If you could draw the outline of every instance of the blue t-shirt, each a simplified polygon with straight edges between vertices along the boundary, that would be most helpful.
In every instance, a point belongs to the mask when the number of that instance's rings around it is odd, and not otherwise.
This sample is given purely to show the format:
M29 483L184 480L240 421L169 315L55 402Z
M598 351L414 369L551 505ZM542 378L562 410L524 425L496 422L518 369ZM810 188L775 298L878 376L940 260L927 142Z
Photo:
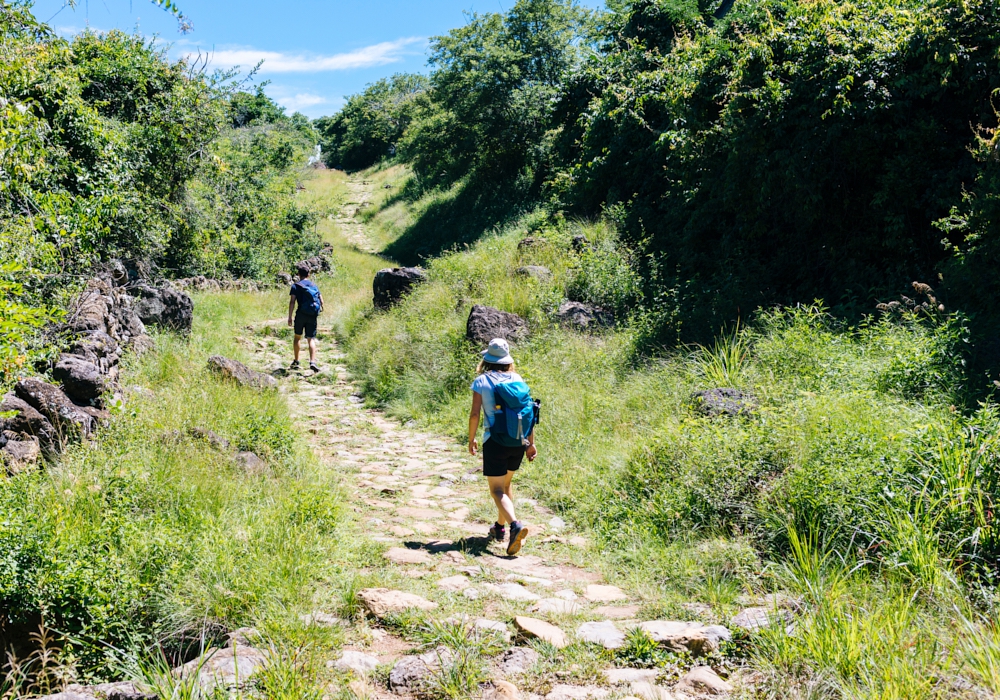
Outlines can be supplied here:
M309 314L313 313L310 309L312 302L312 296L306 288L308 286L317 289L314 283L307 279L295 282L291 285L290 296L294 296L297 302L296 313Z
M516 372L502 372L492 371L477 376L471 387L473 392L480 394L482 398L482 408L486 418L483 439L484 444L490 437L490 428L494 420L494 416L496 412L494 394L490 381L496 384L514 381L523 381L522 377Z

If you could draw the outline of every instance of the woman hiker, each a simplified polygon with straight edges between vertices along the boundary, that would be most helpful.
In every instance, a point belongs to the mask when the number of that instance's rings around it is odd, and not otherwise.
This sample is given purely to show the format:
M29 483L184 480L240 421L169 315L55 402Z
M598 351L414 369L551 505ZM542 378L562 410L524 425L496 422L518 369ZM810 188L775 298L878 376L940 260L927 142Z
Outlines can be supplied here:
M503 339L492 339L477 369L478 375L472 385L473 396L469 422L469 453L475 457L478 447L476 437L482 411L486 417L482 450L483 456L483 473L487 478L490 492L498 510L497 522L490 528L490 536L497 541L504 541L506 524L510 524L510 535L506 551L509 556L518 553L529 530L516 519L512 490L512 477L519 468L525 455L532 462L538 454L534 442L534 428L537 406L532 401L524 380L514 370L514 360L510 355L508 343ZM503 407L497 393L501 393L506 400ZM498 418L503 428L502 432L497 428ZM498 385L506 385L499 392L495 391ZM532 407L531 414L526 413L528 404ZM519 418L521 414L526 414L523 424ZM496 430L497 435L491 435L491 427ZM515 411L523 404L520 414Z

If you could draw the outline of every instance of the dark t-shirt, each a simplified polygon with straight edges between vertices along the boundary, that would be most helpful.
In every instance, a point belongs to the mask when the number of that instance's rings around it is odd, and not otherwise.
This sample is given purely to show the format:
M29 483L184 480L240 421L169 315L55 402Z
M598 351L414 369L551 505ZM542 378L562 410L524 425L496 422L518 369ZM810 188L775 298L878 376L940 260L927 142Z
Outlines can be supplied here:
M304 285L307 284L315 288L315 286L310 280L302 280L292 284L290 290L290 296L295 297L297 303L296 314L315 315L309 308L312 303L312 296Z

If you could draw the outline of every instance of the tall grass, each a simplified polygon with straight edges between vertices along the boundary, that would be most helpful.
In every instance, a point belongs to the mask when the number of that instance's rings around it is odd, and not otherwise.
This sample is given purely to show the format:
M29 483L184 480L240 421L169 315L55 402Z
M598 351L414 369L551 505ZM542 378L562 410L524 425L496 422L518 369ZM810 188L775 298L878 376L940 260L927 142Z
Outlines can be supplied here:
M760 691L771 697L873 698L961 696L962 683L990 687L993 657L989 628L971 622L971 636L954 619L974 619L971 606L993 606L990 574L997 562L991 516L997 490L994 439L999 423L994 406L961 414L965 377L956 343L962 332L961 320L904 317L845 327L818 304L765 311L696 352L681 349L635 365L636 344L642 342L642 315L623 317L615 330L582 333L558 327L551 313L563 299L589 289L590 302L607 304L594 290L621 290L619 301L635 292L626 279L631 253L619 248L608 225L564 222L532 214L462 250L429 261L430 280L388 314L358 308L346 321L350 361L368 395L402 418L418 420L463 441L477 348L464 338L469 307L480 302L522 315L531 327L531 338L512 347L518 369L544 404L538 434L539 458L517 477L573 524L592 528L601 545L592 555L610 577L644 590L649 612L682 616L692 599L712 605L705 619L726 622L743 594L779 590L806 599L805 613L787 633L781 626L751 640L756 665L769 673ZM694 391L731 386L754 394L759 408L753 416L714 419L698 415L691 398ZM520 278L514 270L530 263L551 268L550 281ZM590 252L574 252L568 239L580 232L596 243ZM530 233L540 244L524 248L517 242Z

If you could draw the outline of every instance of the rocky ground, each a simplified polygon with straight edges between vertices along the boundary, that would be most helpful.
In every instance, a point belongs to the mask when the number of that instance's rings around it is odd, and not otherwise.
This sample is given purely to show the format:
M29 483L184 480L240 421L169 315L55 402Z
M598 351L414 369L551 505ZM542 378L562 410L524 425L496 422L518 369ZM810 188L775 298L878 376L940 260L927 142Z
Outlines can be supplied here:
M732 637L728 628L683 620L644 619L642 601L616 586L607 584L599 573L582 565L589 542L547 509L529 498L515 498L519 517L528 524L530 535L520 556L508 557L502 544L490 541L486 534L495 514L478 462L453 441L406 426L365 406L329 333L321 341L321 373L292 372L281 378L280 389L305 428L314 454L342 476L361 530L381 549L386 568L380 573L382 585L356 591L362 615L349 623L343 654L329 663L355 677L350 688L358 698L414 697L455 659L444 646L418 655L418 646L399 631L399 616L418 614L425 625L454 625L472 638L495 637L485 697L566 700L578 698L686 698L729 694L734 687L709 665L720 645ZM654 668L623 668L614 659L632 627L640 627L662 647L694 660L673 674ZM273 337L284 322L281 318L258 327L243 341L257 353L257 367L279 374L288 361L288 341ZM316 613L317 622L348 624L322 613ZM584 665L571 663L586 648ZM566 663L559 662L562 651L568 649Z

